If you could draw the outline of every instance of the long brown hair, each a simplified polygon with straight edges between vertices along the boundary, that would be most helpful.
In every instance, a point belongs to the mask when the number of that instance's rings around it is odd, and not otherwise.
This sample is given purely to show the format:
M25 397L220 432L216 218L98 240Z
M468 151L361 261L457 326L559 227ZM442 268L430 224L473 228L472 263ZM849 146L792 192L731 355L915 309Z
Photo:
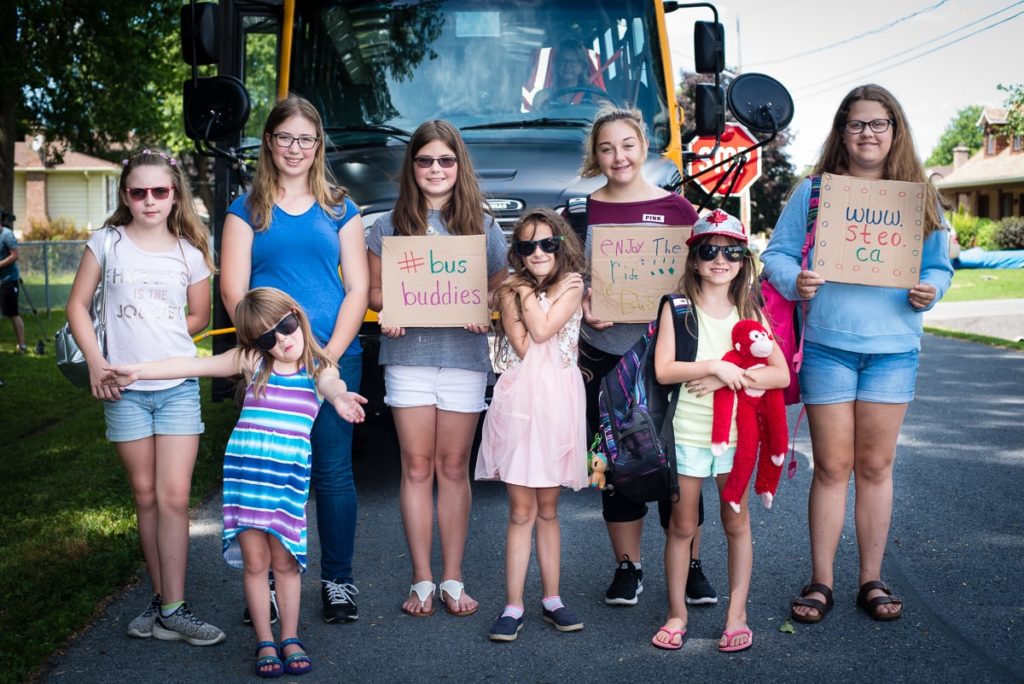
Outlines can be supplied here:
M761 299L760 289L754 257L749 251L740 264L739 272L729 285L728 292L729 299L737 308L740 319L753 319L765 324L765 319L758 303ZM678 284L678 290L693 304L699 301L699 296L702 290L702 279L698 271L699 258L697 254L699 246L706 243L714 236L708 235L700 238L689 248L683 273ZM744 242L732 237L724 236L729 245L748 246ZM697 332L691 330L692 335Z
M604 106L597 113L594 120L589 129L583 144L584 156L578 173L583 178L594 178L602 173L597 160L597 147L600 130L607 124L616 121L623 121L632 127L636 133L645 155L649 145L645 124L640 110L619 108L612 106Z
M926 183L925 222L925 236L942 227L943 220L940 211L941 202L937 192L929 180L915 149L907 117L901 105L887 89L875 84L865 84L854 88L845 96L835 114L830 132L822 148L821 155L812 172L817 175L825 173L847 174L849 167L849 156L843 141L844 127L848 119L850 110L857 101L866 100L877 102L886 109L892 122L893 137L883 173L884 180Z
M174 201L167 220L167 228L176 238L183 238L200 251L208 268L213 273L216 269L210 248L210 232L197 213L192 193L179 161L167 154L157 150L145 149L122 161L122 170L118 184L117 205L114 211L104 222L104 226L126 226L134 219L127 198L127 178L134 169L144 166L162 167L170 176L174 192Z
M348 190L338 185L326 162L325 148L327 141L321 116L313 104L304 98L295 95L291 95L285 99L277 102L268 115L263 131L260 151L253 182L246 201L253 222L252 227L255 232L265 231L269 227L273 209L279 194L279 172L274 163L271 150L274 143L272 136L284 121L295 116L301 117L314 125L319 142L315 148L312 163L307 176L309 192L324 211L334 219L340 216L336 208L344 203Z
M264 393L274 362L274 356L256 346L258 337L274 327L279 321L290 313L295 313L304 338L304 347L299 361L300 367L316 381L322 369L335 365L324 353L312 333L308 318L297 302L283 291L270 287L258 287L248 291L239 302L235 311L236 332L239 346L248 352L259 354L263 362L253 379L254 393L257 397Z
M476 180L474 168L466 146L457 128L444 120L431 120L420 125L413 134L406 147L399 176L399 196L392 215L396 234L412 236L425 235L427 228L428 202L416 183L414 165L415 157L425 145L435 141L440 141L452 150L457 160L457 175L451 196L441 211L447 230L451 235L478 235L484 233L484 214L490 211Z
M561 215L549 209L536 208L521 216L514 226L507 258L513 273L496 291L494 297L495 307L506 297L512 297L518 320L522 320L523 304L517 289L525 284L538 295L570 273L581 273L587 268L582 246L577 235ZM544 224L550 227L553 237L563 238L555 255L555 267L543 280L539 280L526 268L525 259L516 252L514 243L525 239L526 232L535 237L538 224ZM492 322L496 339L495 359L501 358L509 346L506 330L500 316Z

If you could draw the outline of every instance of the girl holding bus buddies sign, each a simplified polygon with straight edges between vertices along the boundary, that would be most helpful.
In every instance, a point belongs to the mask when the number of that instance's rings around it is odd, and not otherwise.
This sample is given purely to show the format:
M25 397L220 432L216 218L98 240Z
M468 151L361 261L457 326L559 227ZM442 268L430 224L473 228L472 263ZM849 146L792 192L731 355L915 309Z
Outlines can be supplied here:
M913 399L922 330L922 312L933 307L949 286L952 275L939 199L916 155L906 115L893 95L880 86L869 84L852 89L841 102L813 174L839 174L864 179L927 183L924 201L924 235L919 283L908 289L827 282L818 271L801 269L801 249L804 243L809 206L816 203L809 177L794 190L780 217L762 260L770 283L789 300L807 300L803 363L799 378L812 438L814 465L808 516L812 561L811 579L791 605L794 621L817 624L832 607L833 565L843 527L847 490L851 473L855 482L855 516L860 559L858 605L875 620L896 620L902 615L902 603L881 580L881 567L891 521L895 448L908 403Z
M465 617L477 611L477 601L464 592L462 566L471 502L468 463L479 414L485 408L484 395L491 367L486 335L489 326L472 324L459 328L425 327L407 328L388 325L383 305L382 266L383 238L389 236L486 235L488 290L494 291L507 276L505 237L485 206L466 147L457 129L446 121L434 120L420 124L408 143L400 171L399 196L394 210L377 219L367 239L370 276L370 308L381 312L380 363L385 366L385 401L392 409L400 446L402 470L400 506L412 563L412 583L402 609L416 618L433 615L435 586L430 565L433 518L433 482L438 482L437 513L444 565L439 597L450 614Z

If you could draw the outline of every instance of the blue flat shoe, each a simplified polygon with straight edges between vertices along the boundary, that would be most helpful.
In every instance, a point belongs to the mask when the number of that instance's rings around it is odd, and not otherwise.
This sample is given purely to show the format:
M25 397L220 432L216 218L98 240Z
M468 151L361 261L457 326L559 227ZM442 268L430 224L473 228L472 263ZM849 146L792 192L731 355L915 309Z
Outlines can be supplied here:
M275 643L271 641L264 641L258 643L256 647L256 654L258 658L255 665L255 671L256 675L262 678L276 678L282 676L285 671ZM275 648L274 655L259 656L259 653L263 648ZM269 667L269 669L263 669Z
M295 644L302 650L286 657L284 661L284 672L290 675L303 675L312 671L312 662L308 655L304 651L304 646L298 638L290 638L281 642L279 651L283 654L286 646Z

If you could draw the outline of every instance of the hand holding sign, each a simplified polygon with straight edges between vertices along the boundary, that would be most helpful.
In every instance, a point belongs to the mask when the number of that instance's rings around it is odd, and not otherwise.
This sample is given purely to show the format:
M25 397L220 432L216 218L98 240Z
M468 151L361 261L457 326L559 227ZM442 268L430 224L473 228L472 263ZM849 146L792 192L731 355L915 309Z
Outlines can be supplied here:
M913 288L919 281L924 233L924 204L926 200L925 183L871 180L855 177L823 174L817 222L813 269L828 281L889 287Z
M403 327L463 327L474 332L488 325L486 235L463 236L389 236L383 238L381 260L383 307L382 332L387 327L388 336L401 336Z

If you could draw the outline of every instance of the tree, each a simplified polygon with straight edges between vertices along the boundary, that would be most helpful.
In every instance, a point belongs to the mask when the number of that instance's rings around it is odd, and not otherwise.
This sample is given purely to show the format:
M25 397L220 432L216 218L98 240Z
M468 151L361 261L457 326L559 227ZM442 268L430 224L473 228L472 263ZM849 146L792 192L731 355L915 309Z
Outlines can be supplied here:
M111 152L112 148L160 143L172 128L181 129L180 90L186 69L179 59L176 44L180 0L153 0L145 2L102 2L98 0L35 0L17 3L3 2L0 11L0 34L7 54L0 68L0 188L0 205L11 207L13 195L14 142L27 132L42 131L48 141L65 141L72 149L106 158L117 158L122 152ZM59 161L62 149L51 145L43 153Z
M783 206L796 180L793 166L785 149L791 139L789 133L784 130L779 132L774 140L760 149L762 156L762 176L750 187L751 203L751 226L746 227L752 231L768 230L774 227ZM693 95L694 85L698 83L713 82L713 77L693 73L682 70L682 84L676 98L684 110L686 121L692 121L694 114ZM706 196L694 183L689 183L683 194L697 206ZM739 216L738 200L731 198L726 204L725 210ZM727 86L730 80L727 76L722 86Z
M953 148L964 144L972 155L981 148L984 142L984 134L982 128L977 125L984 108L979 105L970 105L959 110L947 126L925 164L931 166L947 165L953 162Z
M1007 122L1010 129L1014 135L1024 136L1024 83L1007 85L999 84L998 89L1007 93L1007 98L1003 104L1007 110Z

